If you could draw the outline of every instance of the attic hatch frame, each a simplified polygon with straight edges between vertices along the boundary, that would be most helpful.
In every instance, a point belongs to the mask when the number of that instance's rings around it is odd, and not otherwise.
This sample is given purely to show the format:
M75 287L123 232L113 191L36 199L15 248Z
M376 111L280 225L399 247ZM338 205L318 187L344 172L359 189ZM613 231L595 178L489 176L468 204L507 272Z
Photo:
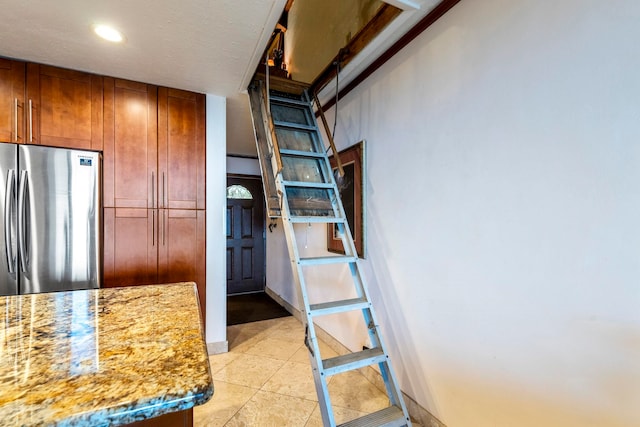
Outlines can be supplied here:
M278 91L299 96L305 93L309 94L308 86L301 83L275 76L270 76L268 54L265 58L265 73L256 73L250 88L259 92L259 97L250 97L251 108L253 112L252 117L257 145L258 156L261 171L267 214L270 218L280 217L282 208L281 204L282 200L281 194L277 191L274 174L268 173L271 169L271 159L274 158L277 166L277 174L282 173L283 165L280 155L280 148L271 112L269 96L272 89ZM325 147L326 152L338 153L333 137L319 101L315 93L310 96L312 99L311 104L316 103L329 143L329 147ZM344 177L344 170L340 158L336 154L338 177ZM323 139L316 142L324 146Z
M330 146L325 149L336 155L337 151L333 134L324 115L325 110L317 96L318 92L335 78L336 82L336 95L334 99L334 106L337 100L339 88L337 79L341 68L347 64L391 22L404 10L383 1L382 5L371 20L345 45L310 85L284 78L281 72L276 75L270 75L270 53L278 37L283 38L287 23L287 16L295 0L288 0L278 24L275 29L264 53L264 74L260 70L260 64L249 87L254 87L260 79L264 82L261 90L262 94L262 105L250 101L252 110L257 112L256 117L252 116L257 144L261 173L270 171L270 160L274 155L278 168L278 174L282 169L282 162L279 156L279 150L277 136L272 125L269 97L271 89L300 96L305 90L316 107L316 117L320 117ZM275 180L270 173L264 174L268 179L263 179L263 183L267 214L271 218L276 218L281 216L280 196L275 187ZM335 156L337 160L338 179L344 175L344 171L339 156ZM257 126L260 119L269 131L267 135L262 126ZM411 9L413 3L399 2Z

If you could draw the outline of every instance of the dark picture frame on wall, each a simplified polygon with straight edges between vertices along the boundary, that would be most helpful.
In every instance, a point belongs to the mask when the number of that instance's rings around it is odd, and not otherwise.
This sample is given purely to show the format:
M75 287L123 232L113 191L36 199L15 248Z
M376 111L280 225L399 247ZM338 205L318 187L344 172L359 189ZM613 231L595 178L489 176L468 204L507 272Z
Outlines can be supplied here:
M343 178L338 178L337 166L334 156L330 156L329 158L336 180L349 226L353 237L358 257L365 258L365 185L365 140L338 152L345 174ZM327 224L327 251L344 254L345 253L342 242L338 234L338 227L334 224Z

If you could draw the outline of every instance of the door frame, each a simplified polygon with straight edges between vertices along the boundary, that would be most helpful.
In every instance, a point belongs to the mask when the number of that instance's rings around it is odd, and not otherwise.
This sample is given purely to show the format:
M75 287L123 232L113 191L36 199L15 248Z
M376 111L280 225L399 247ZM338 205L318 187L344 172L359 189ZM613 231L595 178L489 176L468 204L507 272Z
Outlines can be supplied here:
M252 293L265 292L266 287L267 261L266 229L267 215L265 204L264 192L264 188L261 175L249 175L233 173L227 173L225 191L228 186L228 178L258 181L261 190L260 205L263 212L263 219L262 223L263 235L262 241L263 249L263 266L262 291L246 292L247 293ZM228 291L227 291L225 296L229 297ZM226 190L225 192L225 201L226 199ZM232 294L236 296L241 294Z

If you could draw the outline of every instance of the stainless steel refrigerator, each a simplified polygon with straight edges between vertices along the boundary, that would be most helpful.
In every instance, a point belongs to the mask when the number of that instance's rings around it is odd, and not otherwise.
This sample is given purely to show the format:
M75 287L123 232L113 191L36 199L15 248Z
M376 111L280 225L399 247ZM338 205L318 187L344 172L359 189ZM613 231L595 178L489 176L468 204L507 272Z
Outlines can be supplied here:
M10 295L80 289L99 288L101 283L101 225L102 217L101 194L101 154L96 152L28 145L0 143L0 295Z

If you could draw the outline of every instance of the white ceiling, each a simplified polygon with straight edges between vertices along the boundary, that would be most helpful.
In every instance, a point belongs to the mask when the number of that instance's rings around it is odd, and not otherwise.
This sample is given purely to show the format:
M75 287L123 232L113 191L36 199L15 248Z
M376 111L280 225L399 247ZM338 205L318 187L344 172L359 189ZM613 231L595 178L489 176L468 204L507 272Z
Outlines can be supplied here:
M0 0L0 56L4 56L170 87L227 97L227 151L234 154L255 155L255 146L250 114L246 95L242 93L246 88L287 0L19 0ZM422 7L417 10L407 10L382 33L370 49L359 56L366 58L374 58L399 37L439 2L435 0L393 1ZM117 45L98 39L92 32L92 24L105 23L113 25L124 33L127 42ZM353 74L368 61L355 61L351 67ZM341 75L341 81L347 82L350 77Z
M236 141L249 140L248 149L255 153L251 124L246 97L240 93L246 88L273 29L283 10L286 0L70 0L0 0L0 55L154 84L228 97L228 134L230 147ZM109 23L125 33L126 43L118 45L101 40L91 32L94 23Z

